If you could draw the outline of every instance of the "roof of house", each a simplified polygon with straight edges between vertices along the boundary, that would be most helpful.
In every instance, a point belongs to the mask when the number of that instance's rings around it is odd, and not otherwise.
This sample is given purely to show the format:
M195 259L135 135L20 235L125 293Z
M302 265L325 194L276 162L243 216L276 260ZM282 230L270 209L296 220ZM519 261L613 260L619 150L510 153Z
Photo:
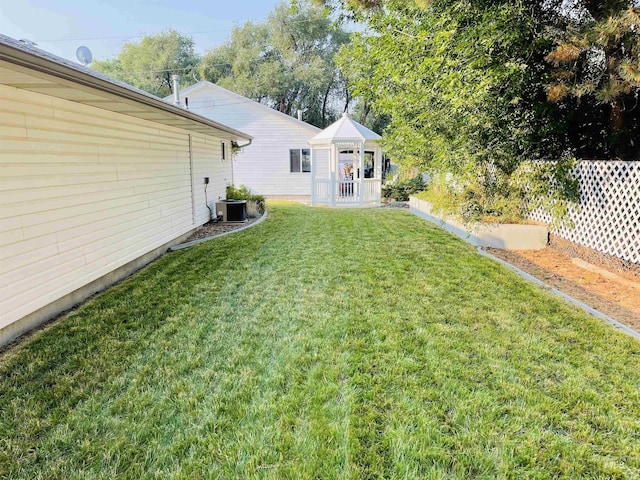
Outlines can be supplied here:
M319 132L322 130L315 126L267 106L224 88L211 82L204 80L202 80L190 86L180 90L180 97L183 98L189 94L201 89L208 88L226 95L238 101L238 104L246 104L255 106L262 109L266 113L281 117L293 123L307 128L315 132ZM173 101L173 96L167 96L164 101Z
M217 135L230 140L252 140L251 136L202 116L167 103L160 98L88 68L37 48L31 44L0 34L0 83L20 89L26 90L108 110L200 133L212 134L214 129Z
M371 140L376 141L382 138L381 136L352 119L349 114L345 112L340 119L322 131L310 140L311 143L328 143L333 141L348 140L357 140L364 141Z

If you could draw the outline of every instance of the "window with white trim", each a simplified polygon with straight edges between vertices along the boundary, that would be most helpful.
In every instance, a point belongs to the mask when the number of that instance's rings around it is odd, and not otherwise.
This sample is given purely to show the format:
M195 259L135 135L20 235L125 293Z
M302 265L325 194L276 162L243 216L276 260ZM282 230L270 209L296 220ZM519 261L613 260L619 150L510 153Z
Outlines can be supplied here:
M311 171L311 157L309 149L290 149L290 173L305 173Z

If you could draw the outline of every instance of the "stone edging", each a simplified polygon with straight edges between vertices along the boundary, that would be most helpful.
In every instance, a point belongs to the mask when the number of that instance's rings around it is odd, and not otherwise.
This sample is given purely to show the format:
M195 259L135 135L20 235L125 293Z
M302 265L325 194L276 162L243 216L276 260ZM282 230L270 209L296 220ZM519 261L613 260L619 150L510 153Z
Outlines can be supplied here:
M195 240L174 246L169 249L170 252L182 250L196 245L209 240L221 237L248 229L253 227L263 222L267 217L267 210L263 214L259 219L252 223L243 227L211 236Z
M578 300L549 285L506 261L495 256L485 251L481 247L477 247L478 253L484 256L494 260L510 269L514 271L522 277L534 283L584 310L588 313L609 323L616 328L640 340L640 333Z

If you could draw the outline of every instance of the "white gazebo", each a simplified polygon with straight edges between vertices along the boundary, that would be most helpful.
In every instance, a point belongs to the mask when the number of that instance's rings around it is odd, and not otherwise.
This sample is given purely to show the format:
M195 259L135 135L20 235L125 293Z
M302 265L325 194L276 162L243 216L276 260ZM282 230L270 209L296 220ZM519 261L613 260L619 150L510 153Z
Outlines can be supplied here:
M311 152L311 171L312 205L349 206L379 206L381 202L382 164L382 152L378 142L382 137L354 120L345 112L342 117L310 140Z

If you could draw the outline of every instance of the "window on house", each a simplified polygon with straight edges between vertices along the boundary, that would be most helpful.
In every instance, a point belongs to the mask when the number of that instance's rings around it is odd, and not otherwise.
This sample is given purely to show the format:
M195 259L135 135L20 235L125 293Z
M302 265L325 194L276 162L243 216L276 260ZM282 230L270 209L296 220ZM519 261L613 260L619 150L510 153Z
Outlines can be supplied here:
M221 157L223 161L225 161L227 156L226 147L226 142L222 142L221 145Z
M311 172L311 158L309 149L290 149L290 173Z

